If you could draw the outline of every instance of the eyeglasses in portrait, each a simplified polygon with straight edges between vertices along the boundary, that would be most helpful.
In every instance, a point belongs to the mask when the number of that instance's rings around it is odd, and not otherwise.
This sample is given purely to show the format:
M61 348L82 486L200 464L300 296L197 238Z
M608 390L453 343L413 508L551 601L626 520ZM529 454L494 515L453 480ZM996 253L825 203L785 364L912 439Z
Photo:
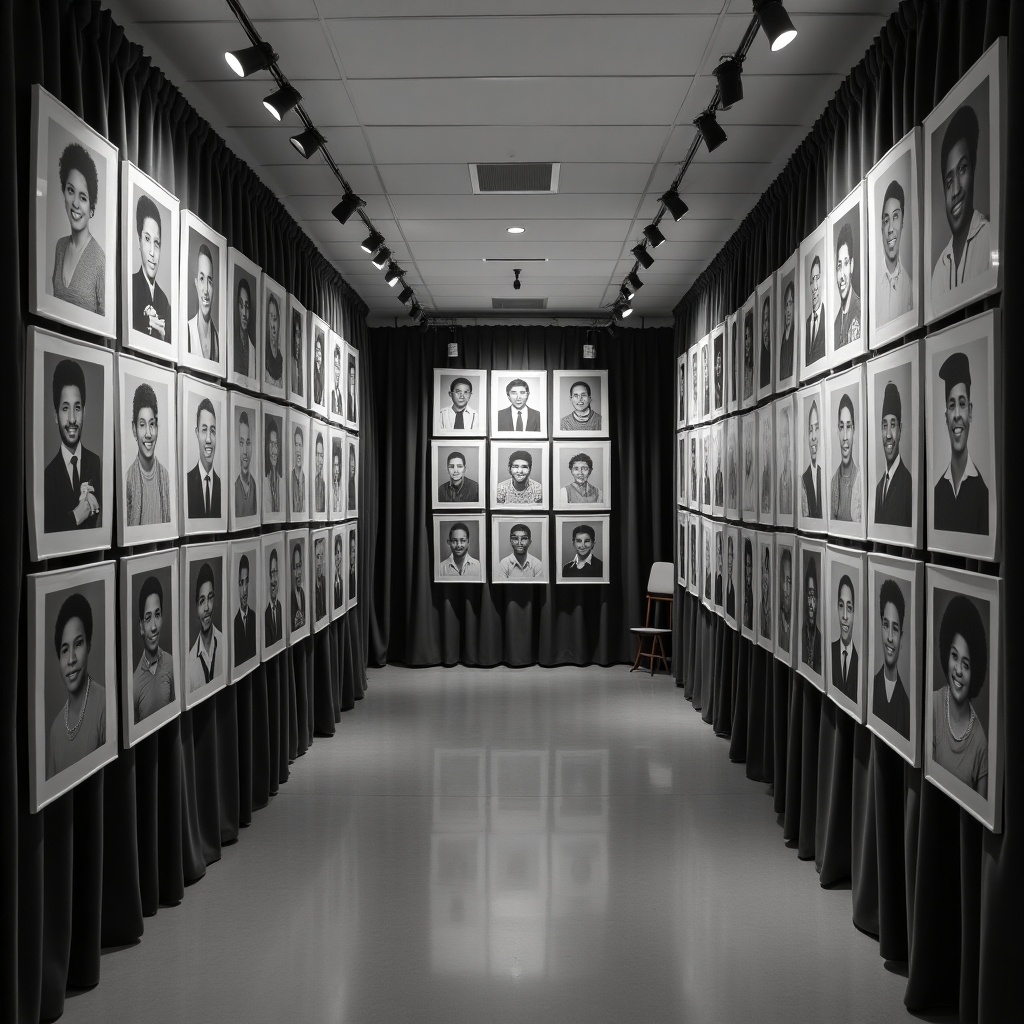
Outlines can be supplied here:
M328 434L330 443L329 454L330 461L329 470L329 517L332 522L339 522L346 517L346 498L345 493L347 476L345 462L346 431L338 427L331 427Z
M288 642L287 613L287 592L289 588L290 572L286 555L285 532L264 533L260 538L260 570L257 575L259 590L257 614L263 617L263 628L260 634L260 658L265 663L286 648Z
M491 370L490 375L490 397L491 437L516 439L530 434L535 439L547 437L547 374L543 371L533 371Z
M775 597L775 634L774 653L776 658L789 668L793 666L794 639L796 635L796 610L793 597L799 592L794 587L797 566L796 551L796 536L790 533L776 533L775 538L775 570L776 574Z
M229 547L224 541L186 545L180 547L181 622L187 631L180 675L185 709L192 708L225 687L229 679L229 653L223 633L227 592L225 571Z
M433 372L432 431L434 437L485 437L487 432L487 412L488 382L486 370L471 370L435 368Z
M261 485L258 463L261 440L261 404L260 399L232 390L229 394L229 418L231 434L229 440L229 479L228 518L230 531L251 529L260 525Z
M775 593L774 536L771 532L762 531L757 534L757 582L758 588L756 600L756 628L757 644L771 653L774 652L774 626L775 614L774 597Z
M329 390L328 377L331 370L328 365L331 355L329 351L329 325L313 311L308 312L308 333L310 341L310 356L308 363L307 393L309 398L308 410L312 413L325 417L329 417Z
M547 584L549 580L548 553L548 516L532 516L496 515L491 517L491 549L492 553L491 582L495 584Z
M595 584L610 584L610 515L604 514L581 518L570 516L555 516L556 563L559 567L556 583Z
M998 38L924 119L924 257L931 276L925 283L925 321L929 324L978 299L1002 289L1002 233L1005 216L1002 173L1006 133L1006 38Z
M182 534L188 536L227 531L228 505L221 492L227 466L225 448L230 431L224 429L229 415L227 391L221 387L203 382L184 373L178 373L178 423L182 461L179 472L184 475L184 486L180 487Z
M433 496L433 507L440 510L459 508L483 509L485 505L486 491L481 485L486 467L485 441L451 438L446 440L431 442L431 492Z
M351 434L346 434L346 483L345 487L346 497L346 519L356 518L359 513L359 442L357 437Z
M796 401L794 395L786 395L774 400L775 454L775 525L793 530L795 524L799 485L795 469L796 437L795 423Z
M30 194L31 224L29 234L29 311L104 337L116 338L117 191L118 149L38 84L32 85Z
M761 525L771 526L775 524L775 480L776 476L775 461L775 428L773 403L768 403L759 407L756 412L757 446L757 473L756 477L757 495L757 522Z
M740 592L740 570L742 558L741 543L741 532L737 527L729 526L724 530L724 615L726 623L732 630L740 631L740 626L737 611L739 607L737 597Z
M866 623L870 607L869 596L864 586L865 570L865 555L856 550L828 544L825 557L825 583L822 589L824 600L821 618L824 625L824 635L829 646L826 670L826 692L831 699L857 722L863 724L866 699L866 670L862 659L866 651Z
M286 523L289 497L285 464L288 456L287 437L287 413L285 408L263 400L260 404L262 424L260 451L262 455L259 471L261 490L260 518L263 525Z
M230 632L231 646L229 683L238 682L255 670L260 663L260 618L255 607L260 591L261 551L259 537L250 537L231 541L228 546L228 580L229 598L228 613L232 623Z
M757 532L752 530L740 529L738 536L739 549L738 554L741 564L740 619L740 631L742 636L753 643L757 642L755 627L757 598L755 589L758 585Z
M330 618L332 622L340 617L346 612L346 583L349 571L347 535L348 531L344 524L337 524L330 529L330 540L331 562L328 570L331 588L330 607Z
M115 564L111 561L28 576L28 740L29 812L35 813L76 786L117 757L117 689L115 639Z
M799 249L798 282L799 306L803 318L799 338L799 379L802 384L828 370L827 334L826 321L830 314L828 292L829 271L826 264L831 265L831 258L827 255L825 238L827 223L824 221L802 241Z
M310 443L311 447L309 508L311 521L325 523L328 519L328 465L327 460L330 428L326 422L312 417L310 423Z
M924 768L926 778L993 832L1002 829L1003 732L1001 692L1002 676L1000 631L1002 582L999 578L931 565L926 570L928 641L926 660Z
M567 510L583 504L595 509L611 508L612 504L610 470L611 442L581 438L573 441L557 441L552 443L553 473L553 507L557 510Z
M260 372L260 389L266 397L283 401L287 395L286 367L287 363L286 350L290 343L286 337L285 315L287 307L287 294L284 288L264 271L261 282L260 318L257 339L257 349Z
M304 409L308 409L307 374L308 354L309 343L307 327L308 323L308 310L293 294L288 293L286 318L287 330L286 355L286 376L288 401Z
M824 395L820 383L803 387L796 395L795 406L797 432L796 463L800 476L798 483L799 501L797 512L797 526L800 531L825 533L827 528L828 495L826 490L828 483L825 467L825 453L828 442L825 432L827 428L823 401Z
M314 633L324 628L330 620L330 590L331 586L330 573L330 555L329 550L330 528L311 530L310 539L312 550L313 599L311 628Z
M830 536L864 540L866 533L865 465L867 425L864 420L864 368L860 365L841 373L828 377L823 384L825 400L825 445L828 482L826 493L827 504L828 532Z
M756 400L759 402L772 396L774 384L774 356L775 344L774 340L776 292L776 276L773 272L757 287L754 313L755 349L755 378Z
M867 352L869 339L867 322L862 306L866 302L865 249L864 243L866 207L864 184L862 180L831 212L827 221L826 254L831 263L827 278L830 283L829 297L834 314L826 320L826 338L830 368L836 368L845 365Z
M495 510L500 506L527 506L537 509L550 509L548 461L549 449L548 442L517 444L511 441L492 441L490 455L490 507Z
M113 419L114 394L113 353L101 346L71 340L37 327L28 327L26 424L24 433L30 550L32 561L109 548L111 541L113 486L111 469L114 455Z
M352 522L346 524L347 536L348 566L348 581L346 591L346 612L354 608L358 602L358 581L357 577L358 565L358 523ZM481 561L484 556L481 552Z
M178 350L178 367L192 368L216 377L224 378L227 366L227 352L223 333L227 318L227 240L191 211L186 209L181 211L178 321L181 326Z
M727 387L726 389L728 351L726 341L726 325L724 321L711 332L710 349L711 366L713 379L712 388L712 416L717 417L723 415L726 411Z
M121 354L117 358L118 410L115 421L116 475L118 507L118 543L125 546L175 539L179 536L178 521L177 409L176 376L172 369L155 366L152 362Z
M285 537L287 568L287 594L285 599L285 609L288 627L287 631L289 646L309 636L313 610L310 593L311 579L311 562L309 546L310 532L306 529L287 530Z
M260 288L262 268L234 247L227 249L227 276L229 291L227 305L227 324L230 347L227 359L227 379L230 383L258 393L260 389L259 360L259 321L262 299Z
M606 370L553 370L552 375L552 390L554 405L552 437L572 437L582 434L594 437L609 437L610 419L608 405L608 375Z
M823 542L800 537L798 542L799 624L795 659L797 672L823 693L825 689L822 624L824 615L823 601L827 599L824 592L825 578L825 546Z
M286 434L282 450L285 472L287 519L289 523L304 523L310 520L308 479L310 463L310 416L289 407L286 411Z
M345 426L352 431L357 431L359 427L358 407L359 351L351 342L345 342Z
M121 191L121 247L122 342L125 348L172 363L177 360L179 332L176 312L178 308L179 240L180 209L178 199L134 164L126 160L122 162Z
M776 273L777 289L776 307L775 352L773 367L776 394L795 387L798 381L798 340L801 317L799 300L800 294L797 284L797 277L799 261L799 250L795 250Z
M483 515L467 515L450 514L433 516L434 566L434 583L481 583L483 579L483 567L486 561L486 551L485 520Z

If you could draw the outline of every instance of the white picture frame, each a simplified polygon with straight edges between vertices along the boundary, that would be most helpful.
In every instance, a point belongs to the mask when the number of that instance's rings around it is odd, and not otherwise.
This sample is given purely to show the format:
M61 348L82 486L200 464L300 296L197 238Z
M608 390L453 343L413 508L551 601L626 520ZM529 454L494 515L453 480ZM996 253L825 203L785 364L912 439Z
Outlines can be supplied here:
M528 443L510 441L490 441L490 473L489 506L493 511L504 510L511 507L538 510L550 509L549 442L532 440ZM520 478L524 465L527 471L525 478Z
M289 575L285 608L289 647L310 635L313 612L311 578L310 532L307 528L289 529L285 534L285 544Z
M310 413L329 419L329 339L330 329L328 324L311 309L308 314L309 357L307 361L307 387L308 403L306 407Z
M688 575L686 589L690 597L699 598L700 594L699 574L700 566L699 546L700 516L695 513L689 513L687 519L688 543L687 568Z
M545 515L492 515L490 519L491 527L491 583L499 585L525 584L530 585L547 585L550 581L549 550L549 517Z
M472 509L484 509L486 504L487 486L486 440L453 437L431 441L431 485L432 507L437 510Z
M677 508L677 522L675 556L676 582L677 586L685 590L687 583L686 549L687 545L687 528L688 512Z
M776 658L788 668L794 665L794 649L797 636L796 609L794 601L797 560L797 536L790 532L776 532L774 564L775 572L775 635L773 651Z
M260 535L259 607L257 613L263 617L263 627L260 631L260 662L268 662L288 646L287 602L282 597L290 586L284 531L276 531Z
M551 472L552 488L552 507L556 510L578 510L582 504L595 509L611 509L613 504L611 469L611 441L579 437L570 441L554 441L551 446L552 466Z
M181 658L179 672L184 710L193 708L224 688L230 678L228 645L224 635L225 601L227 596L226 565L228 558L228 544L219 541L184 545L180 547L180 623L184 633L181 644ZM204 622L209 624L210 638L208 642L203 638Z
M767 402L756 409L757 448L757 522L763 526L775 526L776 488L776 478L775 455L776 449L775 434L774 403Z
M329 430L330 454L329 498L329 520L334 523L344 520L346 513L346 486L347 474L345 465L347 432L342 428L331 426Z
M562 515L555 516L556 563L557 567L556 583L579 585L605 585L610 583L610 515L605 513L588 516ZM593 534L591 548L585 552L576 547L576 537L580 537L582 545L588 527ZM583 554L581 568L579 558Z
M484 514L451 512L433 515L434 584L475 584L483 582L486 564L486 529Z
M677 387L678 403L676 421L677 430L683 430L687 425L687 404L686 400L687 392L687 352L684 352L677 357Z
M310 519L309 501L310 491L309 481L311 460L310 453L310 415L288 406L285 413L286 417L287 445L282 448L285 472L283 481L287 491L287 523L292 524L307 523Z
M796 433L796 468L799 472L795 502L797 528L801 532L825 534L828 528L828 486L827 459L826 414L823 388L819 382L802 388L795 395Z
M348 568L349 572L348 583L346 590L346 612L350 611L357 606L359 593L358 562L358 539L359 535L357 522L350 522L345 525L347 536L348 558Z
M346 610L346 584L348 573L348 554L346 549L348 532L346 524L338 523L330 528L330 547L332 554L331 572L330 621L334 622L343 616Z
M740 563L741 583L738 594L739 606L737 616L739 620L741 637L756 645L757 595L754 584L757 579L757 530L743 528L738 531L738 559Z
M187 208L180 211L179 284L178 320L179 324L178 367L197 371L218 379L225 378L229 340L225 335L227 320L227 239ZM204 354L200 327L206 322L210 323L209 353ZM200 267L200 254L204 257Z
M356 435L346 432L346 467L344 471L346 475L345 493L346 499L346 519L357 518L360 510L359 503L359 439Z
M223 491L228 508L228 529L232 532L252 529L261 526L262 482L259 474L262 416L261 400L255 395L231 390L228 394L229 414L226 441L229 447L227 484Z
M330 623L331 611L331 584L330 571L331 555L329 550L331 529L325 527L311 530L310 535L312 571L313 580L311 585L312 599L311 628L313 633L318 632Z
M867 504L866 485L866 434L870 428L866 421L865 374L862 364L828 377L823 384L826 414L826 463L828 484L826 489L828 530L829 537L862 540L866 537ZM844 495L844 481L849 481L850 495L848 510Z
M675 458L676 490L676 502L681 507L687 507L689 503L688 488L688 468L689 430L683 430L676 433ZM558 456L553 454L553 458L557 460Z
M230 431L226 428L229 416L228 393L224 388L179 371L178 376L178 427L181 462L179 468L182 484L179 488L181 535L186 536L225 532L228 527L228 502L226 482L227 457L224 450L229 446ZM209 510L206 508L205 485L208 479L210 484Z
M827 222L823 221L800 243L798 267L799 283L798 289L800 309L802 318L799 322L799 379L801 384L807 383L828 370L828 349L826 339L828 317L835 314L830 313L829 303L831 292L828 286L829 276L825 237ZM816 294L821 302L816 310L813 299ZM817 262L817 281L814 273Z
M552 438L570 438L587 436L595 438L608 438L610 431L610 417L608 383L608 370L553 370L551 383L553 408L552 427ZM586 421L581 423L576 417L585 413Z
M794 665L798 674L821 692L825 692L824 634L821 623L823 612L822 604L825 579L825 545L823 541L800 536L797 549L799 572L797 579L799 596L798 609L798 627L794 657Z
M740 531L736 526L726 525L724 536L725 559L724 564L724 593L723 616L728 626L735 631L740 632L740 620L737 610L740 599L740 589L739 582L742 565L742 553L740 545Z
M742 466L740 448L740 438L739 417L732 415L725 420L725 436L726 442L725 465L725 516L732 521L739 521L742 489Z
M359 431L359 350L349 340L345 346L345 361L344 366L346 389L345 412L345 426L350 431Z
M260 437L259 479L261 487L260 498L260 514L262 526L281 525L287 521L289 500L288 481L290 471L287 467L289 451L287 445L287 408L263 399L260 403L261 416Z
M828 278L830 308L835 312L825 321L829 366L833 370L848 364L867 353L869 349L867 310L870 268L867 264L868 248L865 244L866 232L866 190L862 179L828 216L826 253L831 262ZM844 281L847 287L845 300L843 290Z
M227 348L227 382L258 394L261 390L260 359L260 326L262 268L236 248L230 246L227 251L227 311L225 323L225 344Z
M328 397L328 416L332 424L343 426L347 425L346 406L347 376L347 347L344 337L332 330L328 331L328 345L326 362Z
M435 368L433 372L432 430L433 437L485 437L488 429L487 405L488 399L488 371L479 369ZM460 411L463 416L462 427L456 426L456 417Z
M328 480L328 455L330 448L330 425L325 421L318 418L310 417L309 504L309 516L311 521L317 523L326 523L329 517L330 497L330 484Z
M712 379L711 394L711 415L714 420L726 414L727 400L728 348L726 340L726 324L725 320L713 329L710 335L709 346Z
M230 541L227 548L228 562L227 566L228 616L232 626L224 631L230 650L229 683L235 683L243 679L259 666L261 654L261 617L251 601L260 594L260 574L262 566L260 537L254 535ZM242 603L243 595L246 601L244 611Z
M867 698L867 680L866 657L867 619L872 612L866 585L864 552L829 543L826 548L825 568L826 583L822 593L825 599L823 645L827 644L828 650L823 655L827 696L857 722L863 725ZM845 679L843 673L844 652L846 668Z
M793 389L798 385L799 376L801 320L800 291L797 280L799 253L798 247L776 272L777 293L776 304L776 324L775 328L776 348L773 366L775 395Z
M796 524L796 515L800 494L800 480L796 471L796 398L790 393L776 398L774 402L775 442L775 526L792 530Z
M259 308L259 333L257 343L260 391L266 397L281 402L287 400L287 351L285 319L287 308L287 293L285 288L264 271L261 278L261 296Z
M548 438L547 371L529 370L490 370L490 435L492 439L519 439L533 441ZM518 402L522 400L524 383L526 399L521 408L516 408L511 404L512 391L515 387ZM523 431L516 431L519 414L522 414Z
M757 289L755 288L741 307L738 327L741 339L739 376L740 398L740 410L752 410L757 404L757 332L756 325L758 318L755 311L757 307Z
M308 325L310 321L307 309L291 292L287 293L286 336L287 369L286 373L288 402L302 409L308 409L308 364L310 351Z

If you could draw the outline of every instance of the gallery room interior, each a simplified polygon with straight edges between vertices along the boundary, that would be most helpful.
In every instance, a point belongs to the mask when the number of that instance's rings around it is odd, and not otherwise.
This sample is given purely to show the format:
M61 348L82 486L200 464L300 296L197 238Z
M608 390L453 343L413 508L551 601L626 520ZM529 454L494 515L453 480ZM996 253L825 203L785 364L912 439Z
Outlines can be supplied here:
M1024 1012L1024 752L1015 739L1024 704L1013 683L1016 531L1006 520L1011 384L1021 373L1012 296L1024 202L1006 180L1024 136L1024 21L1013 0L637 0L547 0L512 9L482 0L0 0L7 215L0 223L11 358L0 413L16 438L0 557L7 565L6 687L0 689L0 1021L214 1020L409 1021L1018 1021Z

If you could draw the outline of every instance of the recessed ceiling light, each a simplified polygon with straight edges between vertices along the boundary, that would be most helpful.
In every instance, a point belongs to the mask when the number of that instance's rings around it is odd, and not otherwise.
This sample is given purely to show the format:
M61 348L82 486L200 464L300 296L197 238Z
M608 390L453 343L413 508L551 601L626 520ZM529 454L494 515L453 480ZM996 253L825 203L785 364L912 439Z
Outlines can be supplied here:
M521 226L511 226L506 229L508 233L513 234L520 234L524 233L526 229Z

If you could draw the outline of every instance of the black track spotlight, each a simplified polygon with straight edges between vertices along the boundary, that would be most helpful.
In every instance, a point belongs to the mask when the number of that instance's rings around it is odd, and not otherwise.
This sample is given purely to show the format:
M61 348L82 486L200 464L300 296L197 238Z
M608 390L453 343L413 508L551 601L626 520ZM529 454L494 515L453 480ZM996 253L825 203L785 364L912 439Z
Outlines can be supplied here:
M430 326L430 321L429 316L426 312L422 312L419 319L419 325L421 332L426 332Z
M656 224L652 223L643 228L643 233L652 248L656 248L666 240L664 236Z
M620 287L620 295L621 299L628 302L633 298L634 293L626 281Z
M513 270L514 274L514 279L513 286L514 290L520 290L522 286L522 282L520 280L521 268L517 268Z
M385 275L385 282L392 288L396 286L405 272L397 265L393 261Z
M299 154L307 160L324 145L326 141L323 135L314 127L309 127L302 132L290 138L290 142Z
M674 221L678 222L688 211L688 206L682 199L675 188L671 188L661 196L659 201L664 205Z
M411 319L418 319L422 311L422 309L418 302L414 301L411 306L408 315Z
M383 246L378 251L371 259L372 264L379 270L383 269L387 264L391 257L391 251L387 246Z
M709 110L703 113L695 119L694 123L702 137L706 147L709 153L713 152L727 140L726 134L718 122L714 112Z
M284 115L293 109L302 99L301 94L289 83L285 83L281 88L264 98L263 103L268 112L277 120L281 121Z
M340 224L345 224L357 210L365 205L365 201L353 192L346 192L341 200L332 210L332 215L337 219Z
M627 276L626 280L631 290L630 299L634 298L636 293L643 287L643 282L635 271L633 271Z
M726 110L743 99L742 72L742 63L734 57L727 57L715 68L714 73L718 83L721 107Z
M385 240L383 236L376 230L372 230L370 235L361 243L361 248L367 253L371 255L375 254L384 244Z
M769 41L772 52L782 49L795 39L797 32L782 3L778 0L754 0L754 12L759 20L761 27Z
M399 301L403 304L407 304L414 294L413 289L406 285L398 295Z
M617 320L624 319L632 314L632 309L628 300L621 298L613 304L612 311L613 318Z
M632 315L633 310L630 303L627 301L622 304L620 315L620 319L624 319Z
M226 51L224 55L228 66L240 77L244 78L258 71L265 70L278 61L278 56L268 42L261 43L234 51Z
M636 259L644 269L649 269L655 262L654 257L649 253L644 245L641 243L634 247L631 251Z

